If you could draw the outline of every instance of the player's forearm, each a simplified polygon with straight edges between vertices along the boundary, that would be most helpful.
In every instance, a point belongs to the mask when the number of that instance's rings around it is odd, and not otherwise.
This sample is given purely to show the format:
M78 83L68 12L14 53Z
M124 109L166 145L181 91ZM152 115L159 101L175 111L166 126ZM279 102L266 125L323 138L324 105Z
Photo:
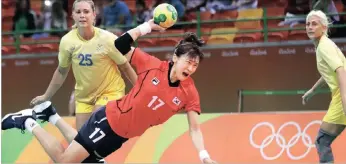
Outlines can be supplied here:
M207 151L205 150L203 137L202 133L199 128L190 128L190 135L193 143L195 147L199 153L199 157L201 161L204 161L204 159L210 159L210 157Z
M141 35L141 32L138 26L137 27L132 29L127 32L131 37L134 41L138 39Z
M199 152L205 149L204 147L204 143L203 136L199 128L197 129L190 129L190 135L193 143L198 152Z
M154 24L154 21L152 20L147 21L149 22L143 22L145 23L141 24L135 28L132 29L127 32L131 37L134 41L138 39L141 36L143 36L149 33L154 29L154 30L158 30L157 27L155 29L155 26L158 26ZM164 30L162 29L164 28L160 29L160 30Z
M45 96L49 99L53 96L62 85L64 82L68 74L68 68L67 70L63 70L59 69L59 66L54 73L54 74L50 83L45 93Z
M151 27L148 22L146 22L142 24L126 32L126 33L122 35L114 41L114 45L116 48L116 49L120 51L120 53L126 56L128 60L131 59L132 53L134 49L131 46L133 42L139 38L139 37L151 32Z
M325 80L321 77L320 78L311 89L314 91L315 91L319 88L323 86L325 84Z
M338 80L339 84L340 92L342 100L343 108L345 114L346 116L346 71L342 68L340 68L337 73Z

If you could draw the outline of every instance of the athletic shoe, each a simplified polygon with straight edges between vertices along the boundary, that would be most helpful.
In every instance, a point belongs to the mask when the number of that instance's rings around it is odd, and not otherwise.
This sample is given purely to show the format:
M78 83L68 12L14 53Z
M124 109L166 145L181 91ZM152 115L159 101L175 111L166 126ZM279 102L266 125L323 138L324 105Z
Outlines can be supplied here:
M35 106L34 106L33 110L34 110L38 119L42 120L42 123L47 121L47 122L49 121L49 117L55 114L56 114L56 110L55 109L52 105L51 101L46 101L42 103Z
M32 109L25 109L16 113L11 113L6 115L2 120L2 130L13 129L11 128L16 128L20 129L23 134L25 131L25 123L26 119L31 118L35 120L36 120L36 114L34 110Z

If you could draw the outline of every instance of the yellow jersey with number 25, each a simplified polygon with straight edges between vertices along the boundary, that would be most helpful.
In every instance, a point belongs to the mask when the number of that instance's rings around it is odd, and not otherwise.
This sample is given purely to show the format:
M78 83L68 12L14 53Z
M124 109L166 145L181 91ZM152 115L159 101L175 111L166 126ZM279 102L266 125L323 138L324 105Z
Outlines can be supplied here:
M104 94L119 92L124 92L125 88L125 84L117 65L121 65L127 62L127 60L114 46L114 40L118 37L111 32L94 27L94 37L89 40L84 40L79 34L77 29L73 29L68 33L62 37L59 48L59 53L58 58L60 67L68 67L71 65L76 82L75 89L75 97L76 101L88 104L94 104L98 97Z

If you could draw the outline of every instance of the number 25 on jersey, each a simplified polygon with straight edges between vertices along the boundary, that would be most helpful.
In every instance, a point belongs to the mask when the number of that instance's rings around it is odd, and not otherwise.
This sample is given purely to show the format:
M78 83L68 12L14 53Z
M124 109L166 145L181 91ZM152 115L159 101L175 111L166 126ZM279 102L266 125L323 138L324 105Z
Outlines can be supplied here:
M91 59L92 55L90 54L79 54L78 57L78 59L80 59L79 65L82 66L92 66L93 64L92 57Z

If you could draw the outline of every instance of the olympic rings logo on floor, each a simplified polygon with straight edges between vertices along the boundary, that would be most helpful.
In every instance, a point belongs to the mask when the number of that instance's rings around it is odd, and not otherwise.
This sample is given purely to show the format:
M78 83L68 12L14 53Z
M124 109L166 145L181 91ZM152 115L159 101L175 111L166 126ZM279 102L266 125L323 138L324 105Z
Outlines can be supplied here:
M307 156L311 149L315 147L314 142L315 139L311 138L311 137L308 133L307 135L307 130L313 125L317 124L320 125L322 121L318 120L315 120L306 125L306 126L303 130L297 122L292 122L294 121L287 122L281 125L277 131L275 129L273 124L268 122L262 122L255 125L252 129L249 136L250 144L254 147L259 149L262 157L266 160L274 160L279 158L285 151L286 149L287 156L292 160L299 160ZM262 142L258 144L254 142L254 140L253 136L256 131L256 129L261 127L269 127L271 131L271 134L265 138ZM290 149L297 144L301 138L304 145L307 149L306 150L302 155L296 156L292 154ZM276 144L282 149L276 155L272 156L268 156L264 151L265 148L269 146L272 142L276 142ZM297 133L294 135L287 141L281 133L284 129L285 128L289 126L293 126L297 129Z

